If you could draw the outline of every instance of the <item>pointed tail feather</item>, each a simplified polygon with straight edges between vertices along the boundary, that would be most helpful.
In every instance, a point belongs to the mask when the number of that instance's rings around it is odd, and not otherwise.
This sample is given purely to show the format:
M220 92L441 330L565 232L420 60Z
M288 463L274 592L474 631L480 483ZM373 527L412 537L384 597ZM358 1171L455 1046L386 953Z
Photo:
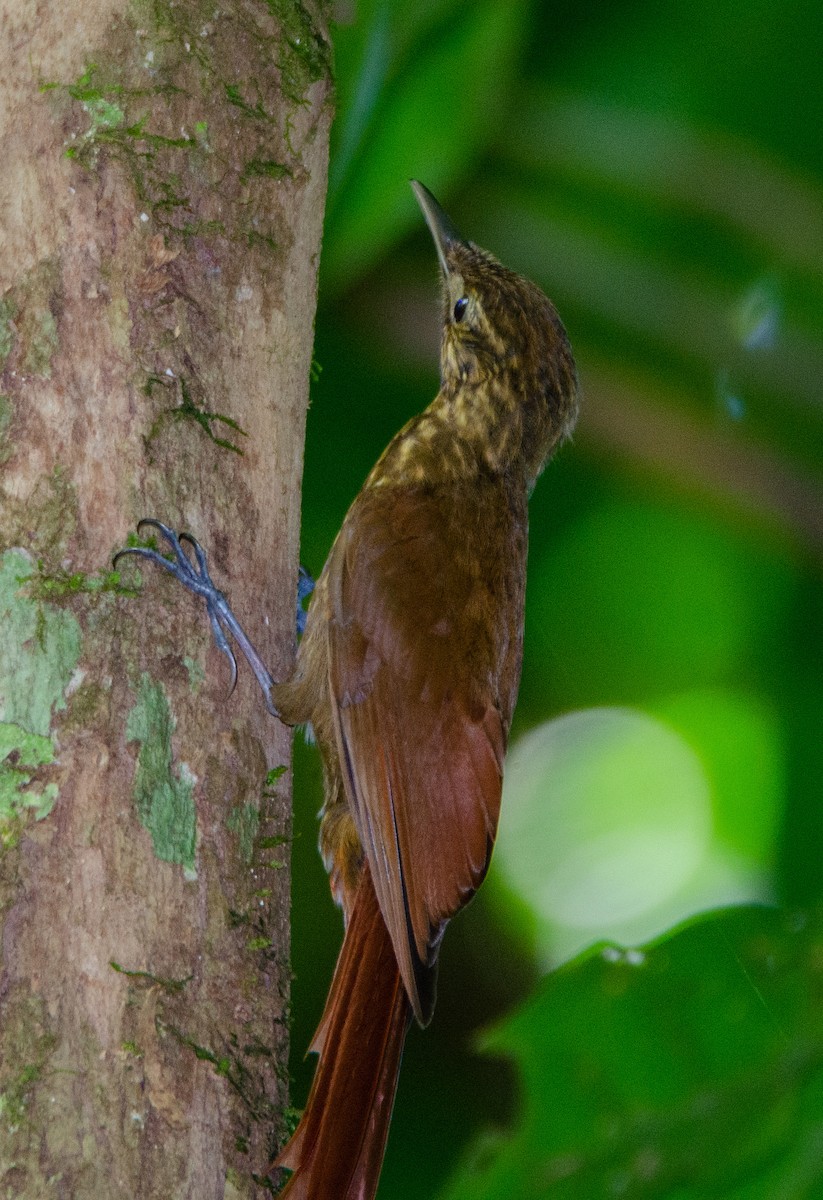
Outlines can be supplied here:
M387 930L378 906L368 866L364 866L323 1016L311 1048L321 1055L306 1108L295 1134L272 1165L294 1171L281 1195L286 1200L372 1200L377 1189L403 1047L410 1020L410 1009Z

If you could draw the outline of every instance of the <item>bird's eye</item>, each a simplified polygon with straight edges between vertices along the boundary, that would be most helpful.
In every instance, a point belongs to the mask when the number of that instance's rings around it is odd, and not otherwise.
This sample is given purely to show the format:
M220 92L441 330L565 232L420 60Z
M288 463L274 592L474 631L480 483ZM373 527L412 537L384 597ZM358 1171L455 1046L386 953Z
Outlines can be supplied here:
M454 306L453 313L454 321L459 322L461 321L466 311L468 304L468 298L464 296L457 300Z

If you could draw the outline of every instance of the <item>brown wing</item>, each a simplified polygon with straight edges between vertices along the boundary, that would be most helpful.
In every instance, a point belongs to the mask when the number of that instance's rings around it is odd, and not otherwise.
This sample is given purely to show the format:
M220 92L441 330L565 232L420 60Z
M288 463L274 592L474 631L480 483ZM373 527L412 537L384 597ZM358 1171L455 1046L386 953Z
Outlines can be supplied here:
M361 494L347 518L328 564L330 686L339 754L350 806L372 873L375 889L416 1017L425 1024L434 1003L434 967L444 924L474 893L486 872L497 826L506 740L520 672L525 547L525 499L518 506L500 480L472 481L470 496L454 486L443 492L377 487Z

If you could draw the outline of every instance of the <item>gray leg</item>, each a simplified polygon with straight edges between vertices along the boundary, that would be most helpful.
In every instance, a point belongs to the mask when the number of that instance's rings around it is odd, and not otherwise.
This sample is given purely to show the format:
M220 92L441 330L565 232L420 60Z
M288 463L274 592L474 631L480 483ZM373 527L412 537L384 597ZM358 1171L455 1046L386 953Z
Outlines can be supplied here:
M298 636L304 634L307 618L307 613L303 606L303 601L314 592L315 582L306 569L300 564L298 577L297 594L296 627Z
M135 555L146 559L164 568L191 592L202 597L205 601L215 643L228 659L231 667L231 692L235 686L237 678L237 665L236 658L227 635L231 635L253 671L263 693L266 708L273 716L280 716L271 699L271 691L274 685L274 680L234 615L226 597L214 584L208 571L206 555L199 543L188 533L177 534L158 520L147 518L138 523L138 533L143 526L150 526L158 531L173 552L174 558L170 560L158 551L145 547L127 547L114 556L113 566L125 555ZM306 615L302 609L302 599L314 588L311 579L301 568L301 578L298 584L298 629L302 618L304 626ZM196 562L192 560L182 547L183 541L192 547Z

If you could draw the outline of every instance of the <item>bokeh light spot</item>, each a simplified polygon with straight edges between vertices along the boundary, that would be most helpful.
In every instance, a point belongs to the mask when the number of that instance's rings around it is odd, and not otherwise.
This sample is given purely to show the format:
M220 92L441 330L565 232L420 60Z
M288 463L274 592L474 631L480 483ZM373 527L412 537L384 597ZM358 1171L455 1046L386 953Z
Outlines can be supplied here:
M537 916L541 954L549 960L568 956L602 937L635 943L706 905L760 894L750 864L724 853L714 842L712 798L709 780L698 755L674 729L646 714L623 708L601 708L572 713L534 729L515 745L508 759L502 816L495 861L505 883Z

